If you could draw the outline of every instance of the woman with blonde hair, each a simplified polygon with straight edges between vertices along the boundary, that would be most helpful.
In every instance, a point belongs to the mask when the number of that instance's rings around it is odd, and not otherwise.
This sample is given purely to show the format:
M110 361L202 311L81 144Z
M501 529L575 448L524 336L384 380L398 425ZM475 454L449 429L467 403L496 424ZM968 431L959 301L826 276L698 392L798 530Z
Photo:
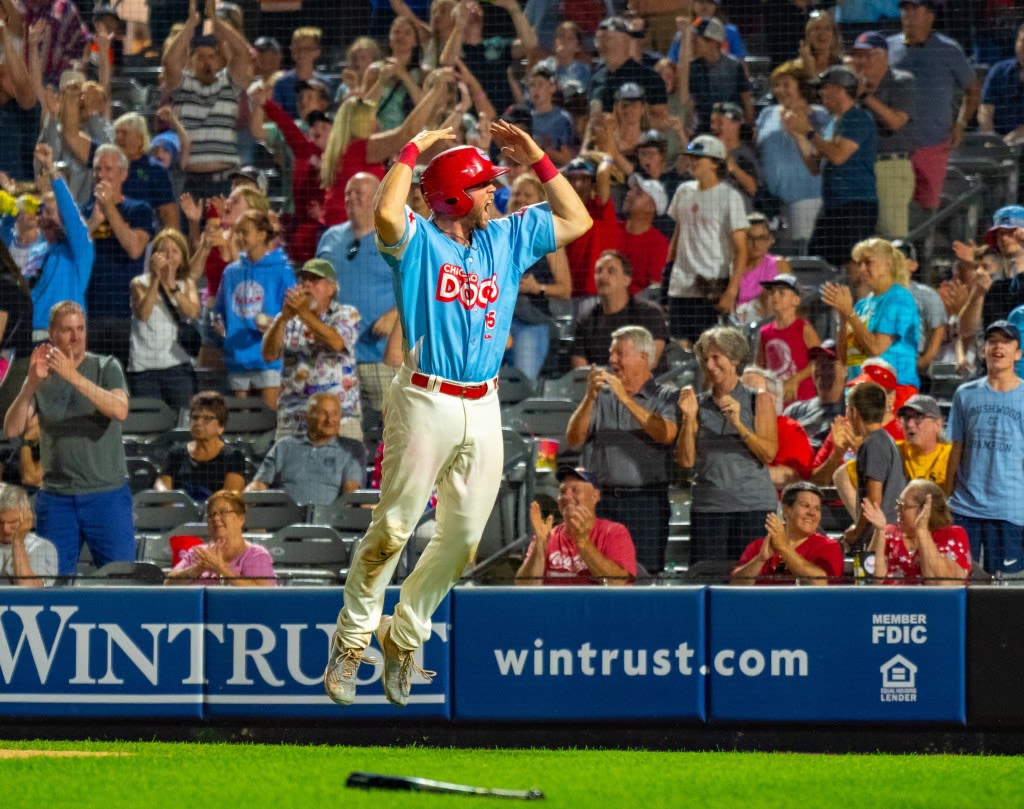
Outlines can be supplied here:
M912 294L907 287L908 279L905 256L887 240L874 236L857 243L851 252L851 258L871 293L854 304L850 287L830 282L822 287L822 300L840 316L837 345L839 359L846 363L850 380L858 375L863 362L870 357L881 357L895 368L899 384L919 387L920 382L917 370L917 346L920 327L920 315Z
M195 377L189 355L179 342L180 324L198 316L200 305L196 285L189 275L189 250L184 236L175 229L164 229L154 238L147 270L131 280L129 287L132 313L128 375L129 389L132 396L161 398L173 408L185 408L195 390Z
M453 75L450 69L435 71L442 80L435 80L400 126L384 132L377 132L376 104L358 97L349 97L338 109L321 161L321 186L326 190L321 223L326 227L346 222L348 218L344 203L344 190L350 178L361 171L383 179L386 169L385 161L397 154L401 147L426 125L432 113L444 104Z
M841 32L837 23L828 10L815 10L809 15L804 31L804 37L799 44L799 60L810 75L816 76L830 66L843 64L844 51Z

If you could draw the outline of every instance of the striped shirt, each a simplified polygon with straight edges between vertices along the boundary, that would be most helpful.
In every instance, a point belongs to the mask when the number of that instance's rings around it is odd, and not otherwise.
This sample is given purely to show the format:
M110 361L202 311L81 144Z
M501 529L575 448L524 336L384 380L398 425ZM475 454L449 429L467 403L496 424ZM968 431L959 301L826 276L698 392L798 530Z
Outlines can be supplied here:
M191 71L183 71L181 86L171 94L173 109L191 138L192 145L187 170L202 171L212 166L238 166L237 130L239 126L239 107L238 96L243 91L232 84L227 68L219 71L214 82L208 86L199 82Z
M51 3L33 4L18 0L13 3L23 16L23 27L26 32L35 22L43 20L49 30L45 38L42 56L43 78L45 84L57 85L63 71L71 68L74 60L80 59L87 44L92 41L92 36L83 21L76 5L70 0L55 0ZM22 51L23 58L28 62L29 40L25 35Z

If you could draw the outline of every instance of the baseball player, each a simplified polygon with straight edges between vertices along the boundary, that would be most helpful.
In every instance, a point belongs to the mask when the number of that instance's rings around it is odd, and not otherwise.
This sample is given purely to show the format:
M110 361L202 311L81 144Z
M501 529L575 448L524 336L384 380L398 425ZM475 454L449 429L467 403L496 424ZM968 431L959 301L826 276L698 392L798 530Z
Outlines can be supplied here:
M450 128L421 132L407 144L381 184L375 199L376 242L394 274L404 342L404 364L394 379L386 401L381 496L370 526L353 555L324 678L326 692L335 703L349 705L355 699L356 673L373 631L384 656L384 691L390 703L407 704L413 670L430 680L414 661L414 653L431 635L431 616L473 556L498 490L504 460L496 379L508 335L521 273L544 255L573 241L588 230L592 222L577 194L530 136L513 125L498 121L491 125L492 138L508 158L531 167L546 187L548 202L526 207L510 217L491 220L495 179L506 172L473 146L455 146L435 156L422 174L421 187L433 215L425 220L405 205L419 153L454 137ZM437 530L404 585L393 616L381 616L384 594L404 547L437 483Z

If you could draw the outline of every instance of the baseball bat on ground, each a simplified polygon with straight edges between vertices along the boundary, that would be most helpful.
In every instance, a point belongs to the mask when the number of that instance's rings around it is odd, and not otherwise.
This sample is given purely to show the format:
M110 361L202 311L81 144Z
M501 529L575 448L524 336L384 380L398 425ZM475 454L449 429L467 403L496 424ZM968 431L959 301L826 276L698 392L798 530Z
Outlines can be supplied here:
M451 783L415 777L363 772L352 772L345 783L347 787L359 788L469 795L528 800L544 799L544 794L539 789L517 790L496 789Z

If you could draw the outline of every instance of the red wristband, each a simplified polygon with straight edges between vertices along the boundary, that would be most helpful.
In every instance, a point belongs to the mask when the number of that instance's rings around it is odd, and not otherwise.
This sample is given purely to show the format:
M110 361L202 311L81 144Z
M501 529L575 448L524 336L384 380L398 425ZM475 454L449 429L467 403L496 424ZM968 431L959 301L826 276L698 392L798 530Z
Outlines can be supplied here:
M543 157L531 165L531 168L541 182L546 183L559 174L551 159L546 154Z
M407 166L411 169L415 168L420 152L419 148L413 143L409 141L402 149L396 162Z

